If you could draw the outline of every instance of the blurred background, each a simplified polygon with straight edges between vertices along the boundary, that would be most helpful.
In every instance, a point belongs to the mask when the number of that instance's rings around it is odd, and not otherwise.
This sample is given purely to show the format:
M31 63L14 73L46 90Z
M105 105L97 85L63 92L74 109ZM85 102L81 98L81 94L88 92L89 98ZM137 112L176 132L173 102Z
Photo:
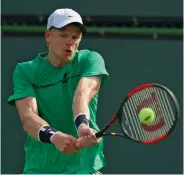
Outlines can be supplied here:
M57 0L52 1L38 0L27 1L23 0L1 0L2 14L1 20L2 38L2 127L2 158L1 174L18 174L22 172L24 161L24 156L23 145L25 140L25 136L19 118L15 109L7 105L7 100L13 91L12 80L12 73L17 63L33 59L37 53L47 51L44 36L44 32L46 28L47 17L55 10L59 8L71 8L80 13L87 28L88 33L84 38L79 49L88 49L97 51L102 55L105 61L107 70L110 75L110 79L108 83L101 92L97 120L100 128L104 126L106 123L116 111L121 101L128 91L136 86L146 82L153 82L160 83L170 88L175 94L180 104L181 111L180 122L171 136L163 141L153 145L143 145L122 139L107 137L105 139L105 148L104 153L108 162L108 166L103 169L101 173L110 174L142 174L146 173L153 174L182 174L183 172L183 103L183 34L183 8L182 0L116 0L112 1L102 0L84 1L86 0L69 0L65 1ZM116 124L112 129L118 131Z

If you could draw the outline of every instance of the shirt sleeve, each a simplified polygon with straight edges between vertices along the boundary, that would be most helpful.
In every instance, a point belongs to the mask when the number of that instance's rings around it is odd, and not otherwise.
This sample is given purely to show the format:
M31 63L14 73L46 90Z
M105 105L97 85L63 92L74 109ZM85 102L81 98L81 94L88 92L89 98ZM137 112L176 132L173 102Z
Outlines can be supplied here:
M28 78L24 72L22 70L20 65L18 64L15 69L13 75L13 94L9 97L8 102L8 104L13 105L15 104L15 100L24 98L32 96L32 97L36 97L30 78Z
M108 71L107 73L105 66L105 63L102 57L99 53L93 51L91 52L86 56L88 57L83 58L81 65L81 69L82 73L81 78L86 77L100 75L102 76L101 87L108 81L109 77Z

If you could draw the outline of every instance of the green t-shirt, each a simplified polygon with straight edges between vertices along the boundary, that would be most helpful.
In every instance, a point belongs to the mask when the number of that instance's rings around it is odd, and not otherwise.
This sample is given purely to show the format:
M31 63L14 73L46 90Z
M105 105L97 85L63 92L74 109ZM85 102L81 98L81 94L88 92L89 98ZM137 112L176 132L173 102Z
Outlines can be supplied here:
M101 75L102 77L102 81L101 88L108 79L108 74L105 68L104 60L100 54L96 52L87 50L76 51L76 52L71 61L66 64L63 68L56 68L45 59L48 53L40 53L34 60L17 64L13 75L14 89L14 94L8 98L8 103L14 105L14 100L31 96L36 98L38 107L39 115L53 127L62 132L72 135L77 138L77 131L74 123L74 119L72 109L73 96L79 80L83 77ZM57 150L54 145L39 142L27 134L27 139L24 147L25 151L25 162L24 173L36 174L37 173L43 173L86 174L94 172L100 169L106 165L106 160L103 154L103 139L100 144L99 144L89 148L85 148L79 152L69 155L65 155L64 153ZM90 114L90 127L99 130L99 129L96 123L96 117L98 98L98 94L96 94L89 104Z

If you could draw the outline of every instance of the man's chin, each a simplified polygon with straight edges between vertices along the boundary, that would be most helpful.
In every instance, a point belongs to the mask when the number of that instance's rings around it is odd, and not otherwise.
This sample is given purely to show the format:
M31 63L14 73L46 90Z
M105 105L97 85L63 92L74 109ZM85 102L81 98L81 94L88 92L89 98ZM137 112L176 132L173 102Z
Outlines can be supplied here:
M74 54L68 54L64 56L64 59L69 60L71 60Z

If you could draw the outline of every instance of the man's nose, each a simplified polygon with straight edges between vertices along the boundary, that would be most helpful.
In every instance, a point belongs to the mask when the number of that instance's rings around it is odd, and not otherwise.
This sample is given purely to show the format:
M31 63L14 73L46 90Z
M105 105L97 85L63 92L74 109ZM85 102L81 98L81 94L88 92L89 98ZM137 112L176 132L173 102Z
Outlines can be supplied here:
M73 39L69 39L67 43L68 46L70 46L74 44L74 40Z

